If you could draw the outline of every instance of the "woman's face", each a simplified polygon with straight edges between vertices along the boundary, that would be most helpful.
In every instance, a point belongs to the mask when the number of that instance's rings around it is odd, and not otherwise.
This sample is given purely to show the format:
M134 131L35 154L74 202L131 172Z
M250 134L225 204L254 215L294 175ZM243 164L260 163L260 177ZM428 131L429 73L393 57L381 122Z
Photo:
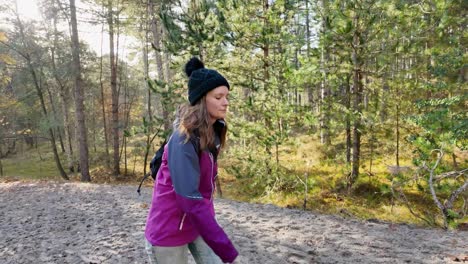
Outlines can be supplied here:
M226 117L227 109L229 104L228 97L229 91L227 87L225 86L219 86L206 94L206 105L208 113L213 122L217 120L218 119L223 119Z

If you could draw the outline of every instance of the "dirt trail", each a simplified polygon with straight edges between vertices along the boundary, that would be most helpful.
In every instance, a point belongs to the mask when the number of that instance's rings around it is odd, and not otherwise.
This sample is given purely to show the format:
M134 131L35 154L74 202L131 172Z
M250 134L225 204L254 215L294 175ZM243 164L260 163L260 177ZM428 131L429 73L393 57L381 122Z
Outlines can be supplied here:
M77 183L31 182L0 183L0 263L147 263L143 242L143 231L152 190L148 188L142 189L142 197L137 195L135 186L113 186ZM405 225L391 225L387 223L362 221L281 208L271 205L250 204L218 199L216 205L219 222L230 236L240 251L239 263L253 264L310 263L452 263L455 256L462 257L468 254L468 232L446 232L442 230L423 229Z

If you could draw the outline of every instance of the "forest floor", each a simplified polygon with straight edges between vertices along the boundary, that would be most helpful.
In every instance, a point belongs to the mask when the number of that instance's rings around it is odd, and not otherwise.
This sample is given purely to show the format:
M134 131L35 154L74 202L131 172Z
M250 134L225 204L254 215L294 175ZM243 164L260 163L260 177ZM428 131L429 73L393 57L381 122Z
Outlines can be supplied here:
M0 263L148 263L144 248L144 227L149 204L151 199L152 189L147 187L143 188L141 197L136 192L136 185L109 185L72 182L68 183L49 181L13 181L0 183ZM246 203L223 199L217 199L215 203L219 222L225 229L240 252L239 263L253 264L310 263L454 263L468 261L468 231L446 231L439 229L429 229L403 224L395 224L378 221L367 221L284 208L268 205Z

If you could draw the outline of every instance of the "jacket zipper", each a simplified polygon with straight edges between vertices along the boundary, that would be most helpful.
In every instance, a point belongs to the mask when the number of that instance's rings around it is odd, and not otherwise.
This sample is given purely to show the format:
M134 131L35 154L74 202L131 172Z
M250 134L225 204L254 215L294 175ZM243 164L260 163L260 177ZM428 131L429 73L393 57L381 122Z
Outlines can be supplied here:
M182 217L181 221L179 225L179 231L181 231L183 227L184 222L186 215L186 213L184 213Z
M211 151L209 154L211 162L211 176L210 180L212 189L210 200L211 201L213 200L214 188L213 181L214 183L215 178L213 177L214 161Z

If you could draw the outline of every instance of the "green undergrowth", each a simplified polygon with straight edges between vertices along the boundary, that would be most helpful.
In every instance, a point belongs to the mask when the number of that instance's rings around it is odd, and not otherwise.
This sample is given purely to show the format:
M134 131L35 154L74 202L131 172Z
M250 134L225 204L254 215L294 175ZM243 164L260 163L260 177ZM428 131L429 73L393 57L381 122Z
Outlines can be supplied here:
M0 176L0 181L23 180L54 180L61 181L63 180L57 168L53 154L48 143L39 144L37 148L20 149L20 151L1 160L3 175ZM141 149L130 146L127 150L128 154L127 171L125 171L125 165L121 162L121 175L115 176L110 168L105 167L104 149L89 150L90 154L89 164L90 168L91 181L95 183L114 184L136 184L143 178L143 165L144 155ZM75 171L70 171L67 167L65 154L60 152L59 156L63 167L71 181L80 181L80 174ZM152 186L152 181L148 180L143 184L146 186Z
M50 145L42 144L36 148L24 149L15 154L1 160L3 169L3 178L13 178L22 180L33 179L33 180L48 179L52 180L60 177L55 163L53 158L53 154L50 149Z
M343 153L331 153L318 144L318 140L308 136L302 136L289 141L280 147L279 166L276 167L275 158L270 159L270 164L275 170L269 175L265 169L264 152L249 145L249 153L242 152L235 146L230 146L221 156L219 163L219 172L223 194L225 198L254 203L270 203L283 207L303 209L305 200L306 210L329 214L334 214L366 220L373 219L395 223L407 223L425 226L432 225L414 216L402 202L395 199L390 188L392 177L387 166L394 164L392 155L385 155L390 150L384 146L375 151L371 168L370 155L364 140L363 144L361 174L349 194L346 188L346 175L350 172ZM3 175L0 180L62 180L57 170L49 144L43 144L36 148L27 149L1 160L3 167ZM115 176L110 169L104 166L104 151L90 149L90 170L92 182L107 184L138 184L143 175L143 149L138 144L129 144L128 151L127 173L125 175L125 166L121 162L121 175ZM414 212L437 216L438 212L431 197L425 192L421 192L420 188L428 188L422 184L404 190ZM411 148L403 145L401 155L400 166L410 166L409 177L415 169L411 163ZM80 181L80 174L68 172L71 181ZM440 195L442 201L450 194L441 189ZM463 200L457 199L456 207L461 209ZM146 180L144 186L153 186L153 180ZM467 217L457 220L457 223L468 223ZM440 217L434 217L432 224L440 223ZM460 167L466 166L466 159L460 161ZM61 152L61 159L64 166L65 156ZM468 200L466 192L463 197Z
M256 168L265 166L265 161L255 164L247 153L236 150L229 149L220 162L224 167L219 171L223 182L225 197L250 202L275 204L282 207L304 209L304 203L307 210L330 214L334 214L366 220L373 219L395 223L406 223L424 226L440 226L442 221L438 210L424 183L408 186L404 191L413 212L424 217L424 220L410 212L407 205L393 196L391 189L393 176L390 172L389 166L393 165L394 155L387 155L391 147L383 145L373 151L372 165L370 159L371 155L367 142L363 141L360 174L350 193L346 187L346 176L350 173L351 169L345 161L345 153L332 153L324 148L309 136L301 136L280 147L279 166L273 168L271 176L258 176L266 172ZM405 177L412 177L417 169L410 160L412 147L403 144L400 151L400 166L408 167ZM444 189L437 185L439 198L443 201L447 198L451 189ZM261 155L262 150L250 145L249 152ZM463 201L460 197L456 203L456 208L463 208ZM468 216L457 220L457 223L468 223ZM459 164L466 166L466 159ZM448 164L452 160L448 159L443 161ZM468 193L463 196L468 200Z

